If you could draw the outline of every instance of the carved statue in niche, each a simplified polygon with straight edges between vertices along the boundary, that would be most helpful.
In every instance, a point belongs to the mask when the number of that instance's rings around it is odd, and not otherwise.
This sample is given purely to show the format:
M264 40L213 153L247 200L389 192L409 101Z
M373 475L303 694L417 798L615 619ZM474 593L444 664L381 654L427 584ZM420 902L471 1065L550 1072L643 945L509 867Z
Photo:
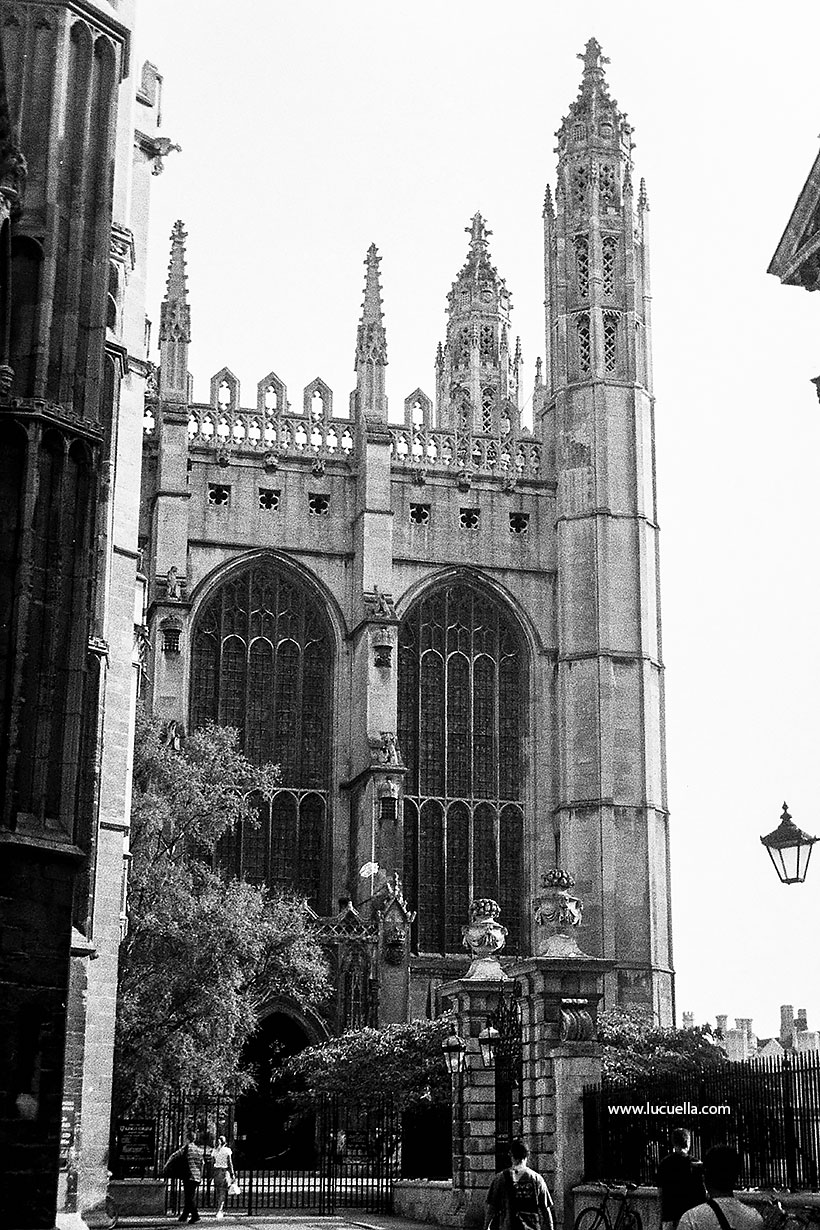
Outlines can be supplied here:
M381 740L380 759L381 763L397 765L401 763L397 741L395 733L391 732L381 732Z
M166 577L166 597L170 600L179 600L181 595L181 587L177 567L171 567L168 571Z

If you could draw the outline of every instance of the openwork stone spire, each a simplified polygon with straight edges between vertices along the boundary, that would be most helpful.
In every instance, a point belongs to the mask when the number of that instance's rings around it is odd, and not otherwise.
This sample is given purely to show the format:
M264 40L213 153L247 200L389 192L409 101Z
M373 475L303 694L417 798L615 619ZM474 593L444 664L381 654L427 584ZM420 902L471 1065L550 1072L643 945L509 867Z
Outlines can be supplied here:
M477 212L472 218L469 226L464 229L470 236L468 255L465 264L460 273L458 281L468 279L477 282L486 279L490 279L497 283L504 280L498 278L497 270L491 263L489 255L489 237L493 233L487 226L481 214Z
M187 402L187 371L188 345L191 339L190 322L190 308L187 301L187 287L185 249L186 234L182 221L178 220L175 224L171 236L171 250L165 298L161 306L159 339L161 352L160 367L160 396L171 401Z
M563 158L576 152L589 150L618 152L629 159L632 147L632 128L627 122L626 115L619 111L617 101L611 98L603 66L609 63L596 39L592 38L587 42L584 52L578 54L584 65L578 96L573 102L556 135L559 141L557 151Z

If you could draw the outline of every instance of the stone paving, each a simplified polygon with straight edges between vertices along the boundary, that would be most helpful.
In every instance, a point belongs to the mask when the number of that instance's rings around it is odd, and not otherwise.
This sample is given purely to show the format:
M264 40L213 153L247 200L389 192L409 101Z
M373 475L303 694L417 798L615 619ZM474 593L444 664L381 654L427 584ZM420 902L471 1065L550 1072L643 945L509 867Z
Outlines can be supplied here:
M274 1212L250 1216L239 1213L231 1213L218 1225L227 1227L239 1226L244 1230L262 1230L266 1228L281 1226L283 1230L358 1230L430 1230L429 1225L394 1216L349 1210L345 1213L323 1216L313 1213L298 1213L291 1211ZM118 1226L133 1230L166 1230L179 1224L176 1216L155 1216L151 1217L124 1217L119 1219ZM214 1212L206 1210L201 1213L200 1224L211 1223L216 1224Z

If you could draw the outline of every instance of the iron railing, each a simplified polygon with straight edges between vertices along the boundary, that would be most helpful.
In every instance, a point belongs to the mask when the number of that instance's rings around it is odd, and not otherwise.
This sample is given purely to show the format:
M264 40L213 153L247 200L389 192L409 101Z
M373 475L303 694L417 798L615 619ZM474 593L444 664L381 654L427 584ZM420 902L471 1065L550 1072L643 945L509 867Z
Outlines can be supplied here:
M805 1052L774 1059L755 1059L687 1072L663 1073L622 1083L604 1080L603 1085L584 1088L585 1179L619 1178L654 1184L660 1159L669 1149L669 1133L674 1126L687 1126L692 1134L692 1155L701 1158L712 1145L732 1144L741 1155L740 1187L820 1191L820 1052Z

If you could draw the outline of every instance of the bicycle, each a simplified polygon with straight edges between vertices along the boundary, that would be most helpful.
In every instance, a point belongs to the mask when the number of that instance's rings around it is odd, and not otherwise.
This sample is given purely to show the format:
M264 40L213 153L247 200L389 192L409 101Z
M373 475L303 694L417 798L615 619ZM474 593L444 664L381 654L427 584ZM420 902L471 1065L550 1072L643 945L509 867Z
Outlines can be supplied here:
M784 1206L777 1197L772 1197L759 1210L763 1217L765 1230L820 1230L820 1208L815 1206L799 1205L792 1203Z
M600 1204L583 1209L576 1219L573 1230L642 1230L642 1221L640 1215L629 1203L629 1196L640 1185L628 1182L617 1185L601 1181L604 1195ZM614 1223L608 1210L611 1203L620 1201Z

